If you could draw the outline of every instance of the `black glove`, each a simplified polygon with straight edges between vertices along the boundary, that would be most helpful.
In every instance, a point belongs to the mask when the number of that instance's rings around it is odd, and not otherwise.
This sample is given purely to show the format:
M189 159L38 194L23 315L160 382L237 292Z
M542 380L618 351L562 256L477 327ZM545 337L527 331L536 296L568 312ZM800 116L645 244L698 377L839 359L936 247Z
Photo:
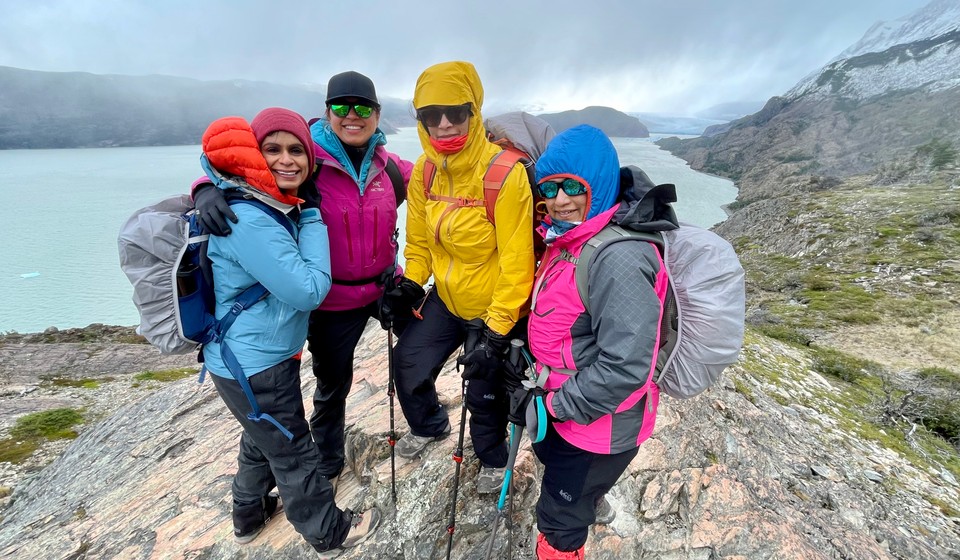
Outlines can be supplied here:
M389 330L397 319L403 319L412 316L412 311L424 298L426 294L422 286L403 276L398 276L385 283L385 289L379 304L379 319L383 330Z
M226 236L233 232L227 220L237 223L238 219L228 203L222 192L211 183L200 184L194 191L193 198L198 217L205 231L216 236Z
M522 356L518 356L519 359L514 359L511 357L503 361L504 381L504 385L507 391L511 392L520 387L523 381L528 379L526 372L528 369L528 363Z
M465 379L490 379L504 361L509 343L507 337L493 331L488 327L484 327L478 343L473 350L469 350L457 360L458 364L464 366L461 376Z
M527 426L528 422L528 417L536 418L535 405L535 397L542 397L543 406L548 421L554 420L546 406L546 397L547 391L537 386L530 388L522 386L512 391L510 395L510 410L508 416L509 421L519 426Z
M297 194L298 197L305 201L300 205L301 210L311 208L315 208L319 209L320 203L322 198L318 189L314 181L308 180L299 187Z

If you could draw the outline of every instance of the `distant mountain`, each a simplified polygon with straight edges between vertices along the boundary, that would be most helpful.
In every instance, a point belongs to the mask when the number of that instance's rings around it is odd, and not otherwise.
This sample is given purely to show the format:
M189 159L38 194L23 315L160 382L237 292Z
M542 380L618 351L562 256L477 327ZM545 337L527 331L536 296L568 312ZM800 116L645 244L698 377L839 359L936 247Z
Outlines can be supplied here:
M299 112L308 118L320 115L324 108L325 92L308 88L242 80L224 81L206 81L158 75L141 77L82 73L39 72L0 66L0 149L175 145L200 143L202 133L210 122L223 116L238 115L250 119L261 109L271 106L284 106ZM394 132L393 123L411 121L406 101L383 99L381 127L385 132Z
M844 177L869 171L912 157L920 147L933 142L949 147L960 144L960 68L960 5L954 0L936 0L910 16L889 24L877 24L857 43L843 52L847 54L807 77L782 96L771 98L759 112L723 125L708 128L700 138L683 140L666 139L657 143L688 161L696 169L736 179L741 203L794 191L798 188L820 188L822 177Z
M646 126L635 117L608 107L591 106L580 110L574 110L557 113L537 115L549 123L558 133L581 124L588 124L599 128L610 137L624 137L645 138L649 137L649 132Z

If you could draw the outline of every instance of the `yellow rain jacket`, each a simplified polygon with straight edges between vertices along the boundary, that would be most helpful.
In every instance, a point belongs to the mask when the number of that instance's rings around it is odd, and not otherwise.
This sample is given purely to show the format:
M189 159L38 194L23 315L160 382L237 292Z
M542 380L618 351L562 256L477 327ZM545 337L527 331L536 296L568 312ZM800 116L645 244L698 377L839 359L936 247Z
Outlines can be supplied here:
M458 207L448 202L427 199L424 184L424 160L429 159L437 166L430 192L440 195L483 201L483 176L491 160L501 149L487 140L480 111L483 100L482 85L473 65L466 62L447 62L430 67L418 78L413 101L415 106L472 104L473 114L469 119L468 139L463 149L453 154L441 154L433 147L423 126L417 126L424 153L416 163L408 186L405 258L405 276L423 285L432 274L438 294L451 313L465 320L480 318L495 332L506 335L521 316L527 314L534 273L532 207L533 200L526 172L519 164L509 173L498 196L494 214L496 227L488 220L484 205Z

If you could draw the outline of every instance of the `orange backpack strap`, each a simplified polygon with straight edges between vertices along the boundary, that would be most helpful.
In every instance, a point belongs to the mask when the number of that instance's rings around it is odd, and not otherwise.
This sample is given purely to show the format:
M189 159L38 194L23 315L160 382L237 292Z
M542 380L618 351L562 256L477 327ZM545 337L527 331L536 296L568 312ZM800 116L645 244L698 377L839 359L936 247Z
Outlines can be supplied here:
M435 164L430 159L425 159L423 171L423 176L424 194L429 200L431 193L431 188L434 178L436 170Z
M437 228L435 232L435 239L438 244L440 243L440 225L445 217L454 210L465 207L475 207L484 205L484 200L461 197L455 197L440 195L431 192L432 184L435 178L436 168L435 164L427 158L424 163L423 175L424 189L425 197L429 200L442 202L446 202L447 206L441 214L437 223Z
M519 162L523 162L525 168L529 159L524 153L514 148L504 147L505 148L492 159L483 177L484 199L488 220L495 225L494 210L499 193L507 177L515 165Z

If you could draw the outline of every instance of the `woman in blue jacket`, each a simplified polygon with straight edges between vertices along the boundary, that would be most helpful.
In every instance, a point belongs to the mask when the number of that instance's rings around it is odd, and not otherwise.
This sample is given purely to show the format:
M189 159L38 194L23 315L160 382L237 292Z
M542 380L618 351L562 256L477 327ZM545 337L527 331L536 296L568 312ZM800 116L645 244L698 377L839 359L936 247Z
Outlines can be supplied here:
M240 219L229 237L210 237L208 248L213 273L217 319L225 317L242 291L258 283L268 290L267 296L239 314L223 339L203 346L204 360L219 394L243 428L236 474L232 485L234 534L241 545L255 539L271 516L285 507L287 520L324 557L333 557L375 531L381 515L375 508L358 515L336 507L333 488L320 469L320 456L304 414L300 381L300 355L306 338L309 315L325 297L331 286L329 246L326 228L319 214L319 196L311 181L314 159L309 130L302 116L286 109L272 108L259 112L250 125L237 116L217 120L203 135L204 166L210 179L231 198L255 199L259 204L236 203L231 207ZM250 414L254 402L263 414ZM276 486L280 497L269 492Z
M379 127L381 108L373 81L359 72L347 71L332 76L328 83L324 118L314 120L310 130L313 142L309 143L319 169L313 182L322 195L320 212L332 242L330 266L332 286L322 302L310 315L307 339L313 359L312 368L317 380L310 419L311 431L321 456L321 472L336 485L345 463L345 424L346 400L352 386L355 349L370 318L379 318L378 300L393 277L401 272L397 266L397 208L403 200L413 164L386 150L386 137ZM195 201L207 231L216 236L229 235L237 217L205 178L196 184ZM399 320L396 331L403 330Z

